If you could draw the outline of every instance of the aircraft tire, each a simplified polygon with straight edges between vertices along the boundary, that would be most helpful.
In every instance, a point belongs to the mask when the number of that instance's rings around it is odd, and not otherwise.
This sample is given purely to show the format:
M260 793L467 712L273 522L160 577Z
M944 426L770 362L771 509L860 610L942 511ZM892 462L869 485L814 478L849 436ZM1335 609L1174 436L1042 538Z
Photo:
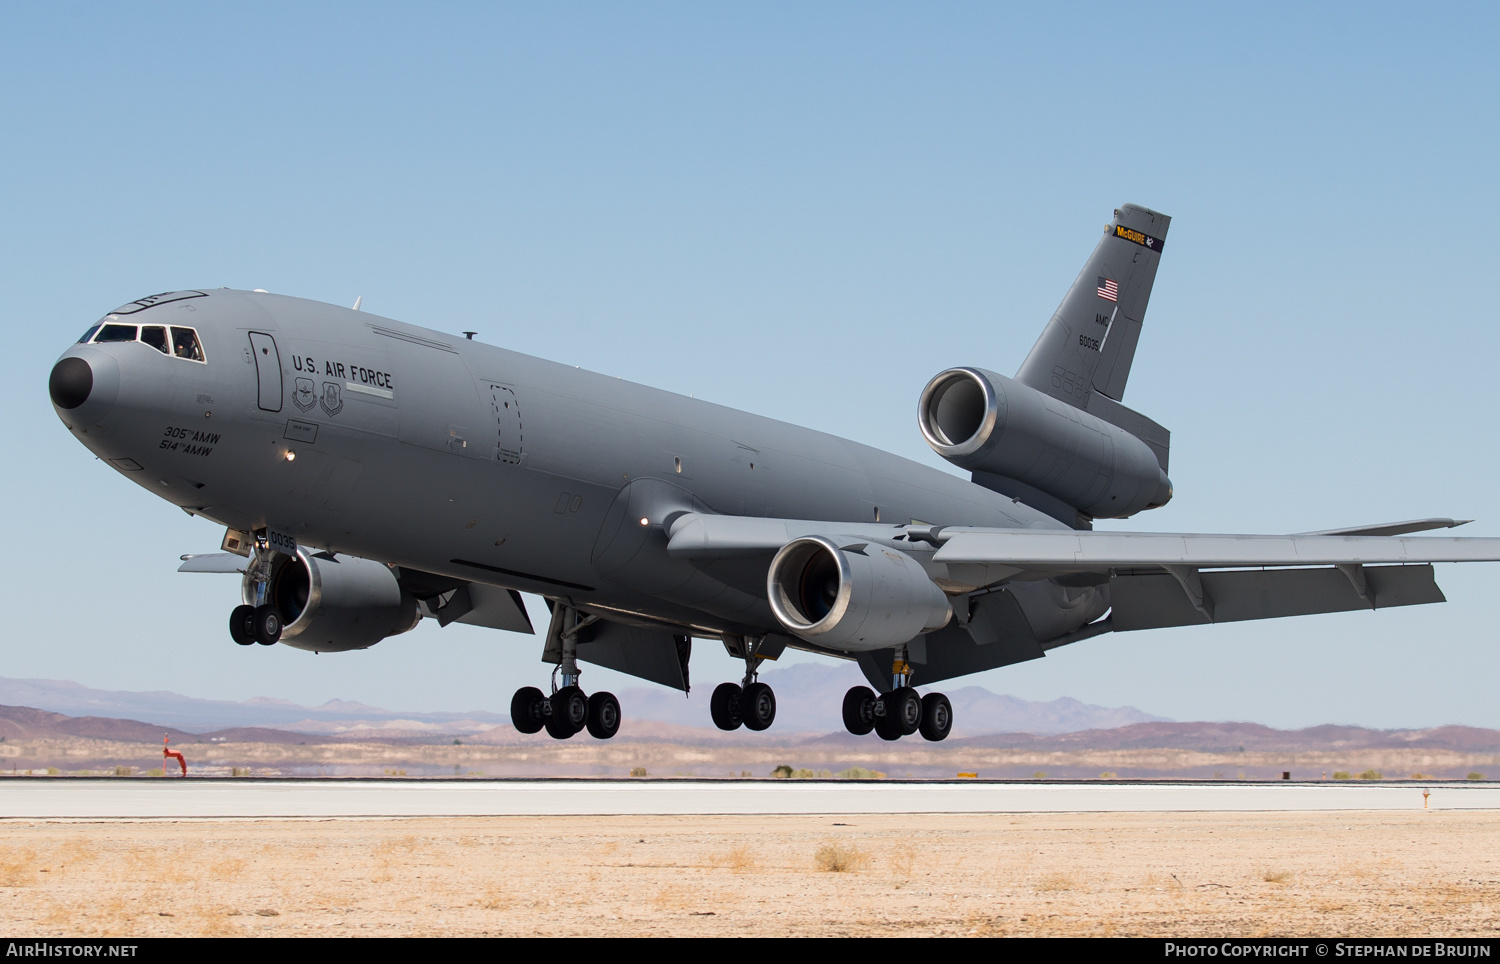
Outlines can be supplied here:
M866 735L875 728L876 719L873 713L875 694L869 687L857 686L850 689L844 697L842 709L843 721L847 731L854 735Z
M931 693L922 698L922 712L919 730L924 739L935 742L944 740L951 731L953 719L951 703L945 695L940 693Z
M229 620L229 629L231 637L238 645L247 646L255 643L252 622L255 608L248 605L239 605L232 610Z
M619 702L613 694L606 692L598 692L589 697L586 727L590 735L597 739L608 740L617 734L621 720L621 712Z
M776 712L776 704L773 690L769 685L759 682L753 682L744 689L739 701L740 714L747 729L761 731L768 729L774 721Z
M922 700L913 687L906 686L898 688L886 695L886 716L893 721L893 725L901 735L911 735L919 730L922 719Z
M874 722L874 731L883 741L895 741L901 738L902 734L889 708L889 701L887 703L887 710L884 715L876 716ZM887 701L889 700L889 694L887 694Z
M544 722L540 709L545 697L537 687L525 687L516 691L511 702L511 716L514 728L521 734L534 734L543 729Z
M251 625L254 640L262 645L268 646L275 645L279 640L283 629L281 616L274 606L268 605L262 605L253 610Z
M741 686L730 681L717 686L710 699L711 716L715 725L722 730L731 731L739 728L743 721L740 712Z
M560 688L550 699L551 712L546 718L545 726L549 735L556 739L569 739L584 729L588 716L588 701L579 687L574 686Z

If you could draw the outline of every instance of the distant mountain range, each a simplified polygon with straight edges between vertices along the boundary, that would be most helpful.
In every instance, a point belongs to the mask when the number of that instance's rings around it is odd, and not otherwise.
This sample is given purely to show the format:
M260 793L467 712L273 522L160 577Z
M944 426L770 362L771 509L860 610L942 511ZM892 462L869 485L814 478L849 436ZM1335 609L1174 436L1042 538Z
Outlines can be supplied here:
M264 696L240 702L200 699L166 691L137 692L92 689L70 681L0 679L0 705L31 708L70 717L146 721L149 729L167 728L194 735L239 728L262 728L328 736L368 736L477 735L509 722L509 715L485 711L453 712L393 711L352 701L332 700L314 708ZM975 686L946 690L955 712L954 740L1000 733L1057 734L1093 730L1107 730L1138 723L1171 722L1131 707L1099 707L1068 698L1042 702L1026 701ZM848 687L865 683L853 665L794 664L781 668L769 668L760 677L774 688L779 706L775 730L785 733L840 733L843 729L840 714L841 695ZM690 697L666 688L632 688L618 693L627 722L649 722L693 729L712 728L707 703L716 681L695 685ZM247 734L234 739L255 739Z

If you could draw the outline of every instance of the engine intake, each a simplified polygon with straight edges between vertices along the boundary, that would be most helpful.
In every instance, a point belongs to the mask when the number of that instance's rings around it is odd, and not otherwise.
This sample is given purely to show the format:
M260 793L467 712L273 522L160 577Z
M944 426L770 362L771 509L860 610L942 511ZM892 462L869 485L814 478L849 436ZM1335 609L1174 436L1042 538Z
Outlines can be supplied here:
M951 368L929 381L919 400L919 427L930 446L942 457L963 468L1018 481L1094 518L1121 518L1165 504L1172 496L1171 482L1149 446L1134 435L1087 412L996 373L974 368Z
M953 614L947 598L912 557L872 543L841 547L829 538L819 536L797 539L785 545L773 559L768 574L768 596L775 616L788 631L807 641L843 651L866 651L898 645L944 626Z
M401 588L392 569L376 561L345 555L336 556L299 547L296 556L277 555L267 582L266 602L276 607L284 623L280 641L295 648L319 652L335 652L367 648L387 637L410 631L420 619L415 598ZM255 604L257 580L248 572L242 585L242 597L247 604Z

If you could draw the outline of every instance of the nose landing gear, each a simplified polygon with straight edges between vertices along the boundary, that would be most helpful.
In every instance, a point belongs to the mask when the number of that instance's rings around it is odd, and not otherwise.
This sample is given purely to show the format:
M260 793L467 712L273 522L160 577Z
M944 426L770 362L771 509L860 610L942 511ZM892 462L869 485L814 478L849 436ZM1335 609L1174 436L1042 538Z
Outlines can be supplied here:
M256 643L267 646L275 645L279 640L284 627L281 613L267 602L267 580L269 576L271 559L274 552L262 537L258 537L248 571L260 574L255 583L255 603L236 606L231 613L229 623L230 636L237 644L246 646Z

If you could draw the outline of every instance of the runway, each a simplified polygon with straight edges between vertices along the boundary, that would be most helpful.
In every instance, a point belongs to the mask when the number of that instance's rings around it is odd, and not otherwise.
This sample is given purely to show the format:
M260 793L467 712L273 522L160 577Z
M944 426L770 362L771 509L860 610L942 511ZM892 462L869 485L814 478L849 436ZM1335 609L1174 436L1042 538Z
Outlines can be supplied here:
M643 780L457 781L335 780L10 778L0 781L0 819L155 819L605 815L1026 813L1295 812L1350 810L1500 810L1500 785L1457 783L1340 783L1336 784L1140 783L841 781L733 781Z

